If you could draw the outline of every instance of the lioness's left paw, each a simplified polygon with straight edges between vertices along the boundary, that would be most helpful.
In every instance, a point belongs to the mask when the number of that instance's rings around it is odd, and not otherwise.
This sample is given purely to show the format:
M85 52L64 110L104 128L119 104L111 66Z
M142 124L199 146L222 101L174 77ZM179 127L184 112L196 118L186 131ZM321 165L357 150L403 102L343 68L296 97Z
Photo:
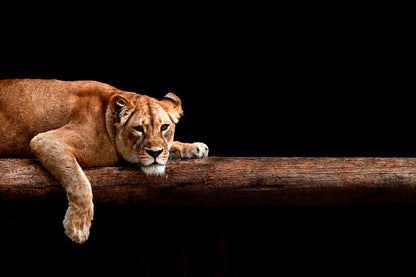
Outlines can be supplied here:
M191 157L194 158L203 158L208 157L209 149L207 145L203 143L197 142L193 143L192 144Z

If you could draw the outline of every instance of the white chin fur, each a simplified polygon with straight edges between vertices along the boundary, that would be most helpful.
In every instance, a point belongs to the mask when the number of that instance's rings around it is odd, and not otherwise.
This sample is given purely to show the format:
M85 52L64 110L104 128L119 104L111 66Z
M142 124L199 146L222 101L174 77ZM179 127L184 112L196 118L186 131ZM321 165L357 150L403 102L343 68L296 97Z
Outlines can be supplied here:
M156 165L145 166L141 166L141 170L147 175L163 175L165 172L165 165L158 165L154 164Z

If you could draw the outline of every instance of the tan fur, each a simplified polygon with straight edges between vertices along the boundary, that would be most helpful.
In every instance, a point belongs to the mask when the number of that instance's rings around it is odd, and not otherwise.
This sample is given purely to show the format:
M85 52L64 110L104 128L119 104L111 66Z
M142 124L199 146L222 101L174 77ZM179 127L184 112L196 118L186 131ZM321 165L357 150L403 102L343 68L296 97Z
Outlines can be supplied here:
M81 167L106 166L115 164L121 160L139 164L146 174L163 174L169 156L176 158L202 158L208 156L208 147L202 143L184 143L173 141L176 124L183 113L180 99L174 93L168 93L162 101L146 96L119 90L106 84L92 81L69 81L26 79L14 79L12 80L0 80L0 157L30 157L34 155L63 186L66 192L69 206L63 222L66 234L75 242L82 243L88 238L93 214L93 198L91 186Z

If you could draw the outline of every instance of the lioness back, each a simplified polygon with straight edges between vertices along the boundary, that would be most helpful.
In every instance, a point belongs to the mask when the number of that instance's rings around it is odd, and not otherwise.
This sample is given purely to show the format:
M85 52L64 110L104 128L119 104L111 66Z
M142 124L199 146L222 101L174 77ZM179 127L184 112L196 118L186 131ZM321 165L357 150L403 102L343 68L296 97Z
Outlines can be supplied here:
M14 79L12 80L0 80L0 156L8 156L27 157L32 156L29 145L30 141L35 135L50 130L59 128L65 125L72 120L74 115L80 116L83 108L88 109L88 113L98 112L102 115L95 118L98 120L104 120L103 112L112 91L117 90L109 85L93 81L76 81L74 82L54 80L26 79Z

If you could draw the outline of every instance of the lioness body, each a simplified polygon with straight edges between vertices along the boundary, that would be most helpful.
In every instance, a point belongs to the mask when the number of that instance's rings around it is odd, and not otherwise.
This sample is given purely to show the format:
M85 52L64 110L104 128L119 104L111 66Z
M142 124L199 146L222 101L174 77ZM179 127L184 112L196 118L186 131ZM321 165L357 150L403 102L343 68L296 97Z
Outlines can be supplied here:
M10 156L25 157L36 156L64 187L68 196L69 206L64 221L65 233L74 241L82 243L88 238L93 212L91 185L80 167L112 165L123 159L129 162L139 164L146 174L163 174L170 152L176 157L199 158L207 156L208 148L202 143L182 143L173 141L175 126L182 113L181 100L175 95L169 92L162 101L143 95L122 91L106 84L92 81L72 81L18 79L14 80L0 80L0 157Z
M125 93L108 85L96 82L83 81L69 82L53 80L5 80L0 82L0 156L7 156L28 157L33 156L30 146L30 141L38 134L65 126L69 124L79 127L85 126L82 132L84 143L91 142L90 150L98 155L94 158L77 161L86 166L95 166L97 162L104 160L102 165L116 163L119 158L113 148L113 142L106 131L105 124L105 113L112 93Z

